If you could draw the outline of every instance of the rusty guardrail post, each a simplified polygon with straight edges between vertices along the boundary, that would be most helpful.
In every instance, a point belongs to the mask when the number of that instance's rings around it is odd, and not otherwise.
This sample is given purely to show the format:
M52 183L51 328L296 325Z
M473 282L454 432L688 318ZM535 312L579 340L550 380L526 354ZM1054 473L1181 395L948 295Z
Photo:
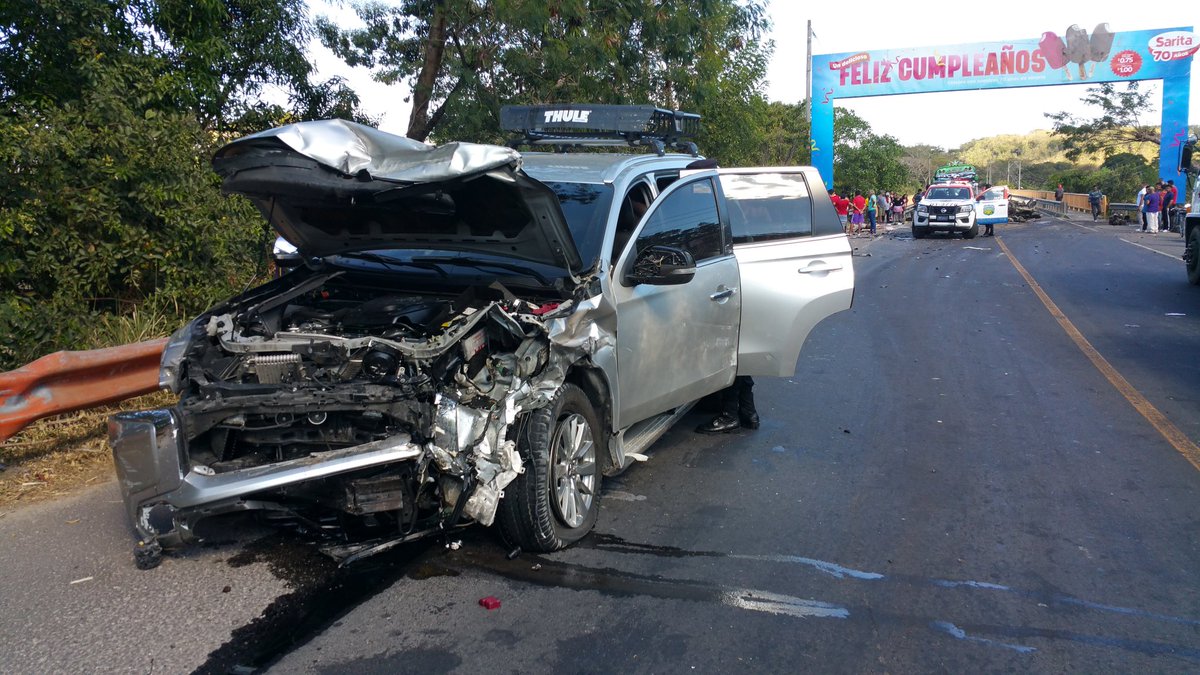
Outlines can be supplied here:
M30 423L43 417L89 408L152 392L158 389L159 363L168 338L109 348L85 351L62 351L50 354L13 371L0 373L0 443L8 439Z

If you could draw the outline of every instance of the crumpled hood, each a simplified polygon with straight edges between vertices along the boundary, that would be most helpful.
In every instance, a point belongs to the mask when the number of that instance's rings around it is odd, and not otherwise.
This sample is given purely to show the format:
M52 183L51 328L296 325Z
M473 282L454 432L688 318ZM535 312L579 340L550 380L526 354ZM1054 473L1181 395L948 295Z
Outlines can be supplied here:
M292 124L246 136L221 147L213 157L213 170L223 178L222 191L243 194L256 204L275 229L309 258L362 250L399 249L430 249L486 253L546 264L577 272L582 265L554 192L520 170L521 155L511 148L482 144L460 143L432 146L349 121L335 119Z

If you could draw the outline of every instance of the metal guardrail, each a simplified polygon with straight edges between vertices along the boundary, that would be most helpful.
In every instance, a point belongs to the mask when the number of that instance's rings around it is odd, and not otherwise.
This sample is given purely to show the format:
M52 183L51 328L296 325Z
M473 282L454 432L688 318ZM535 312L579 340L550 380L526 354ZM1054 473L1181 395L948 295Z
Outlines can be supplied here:
M16 370L0 373L0 443L6 440L34 421L44 417L93 407L156 391L159 387L159 362L168 338L88 351L63 351L50 354Z
M1020 189L1016 190L1010 189L1010 194L1037 200L1041 209L1065 216L1072 212L1091 214L1091 208L1087 193L1065 193L1062 201L1056 200L1054 191L1026 190ZM1101 216L1106 215L1108 207L1108 197L1103 197L1101 201Z
M1067 217L1068 211L1066 204L1053 199L1047 199L1017 195L1025 199L1035 201L1037 209L1061 217Z

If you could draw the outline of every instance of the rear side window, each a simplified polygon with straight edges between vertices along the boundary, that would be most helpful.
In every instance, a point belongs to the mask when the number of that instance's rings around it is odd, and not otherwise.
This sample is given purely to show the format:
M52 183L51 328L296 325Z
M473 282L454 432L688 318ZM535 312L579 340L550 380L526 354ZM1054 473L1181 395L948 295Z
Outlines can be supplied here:
M717 208L714 186L711 179L704 178L683 186L661 199L657 207L647 219L637 239L637 248L639 252L651 246L664 245L689 251L697 262L721 255L723 251L722 234Z
M721 176L722 186L728 206L734 244L760 242L808 236L813 234L812 200L803 177L797 173L759 173L755 174L728 174Z

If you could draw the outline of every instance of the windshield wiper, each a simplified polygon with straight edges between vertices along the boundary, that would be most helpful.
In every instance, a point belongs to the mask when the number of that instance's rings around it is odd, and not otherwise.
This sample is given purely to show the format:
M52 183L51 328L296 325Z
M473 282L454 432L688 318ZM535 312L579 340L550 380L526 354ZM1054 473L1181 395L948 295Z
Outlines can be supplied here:
M436 272L443 278L448 278L449 274L438 262L442 261L425 259L421 260L403 260L368 251L340 253L338 257L358 259L378 263L390 268L395 269L407 267L432 270Z
M535 270L518 264L495 261L484 261L461 257L442 256L444 257L429 257L421 259L434 263L452 264L477 268L483 268L488 267L515 272L532 277L544 286L553 286L551 280Z

